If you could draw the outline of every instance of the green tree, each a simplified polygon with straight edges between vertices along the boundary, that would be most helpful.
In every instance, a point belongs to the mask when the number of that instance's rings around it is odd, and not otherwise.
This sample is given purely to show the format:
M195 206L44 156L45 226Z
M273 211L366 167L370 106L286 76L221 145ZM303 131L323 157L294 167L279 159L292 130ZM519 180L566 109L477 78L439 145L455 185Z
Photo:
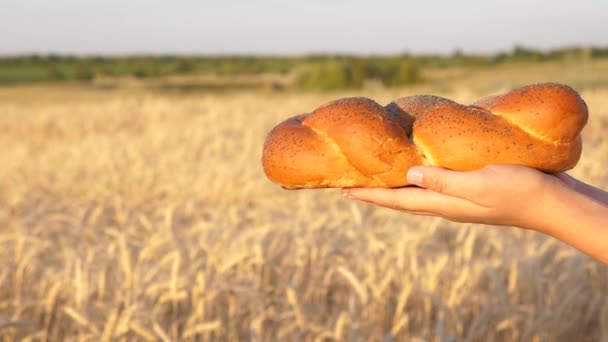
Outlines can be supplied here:
M352 62L331 60L323 63L315 64L300 72L297 78L296 83L300 88L310 90L332 90L352 88L358 88L362 86L364 81L364 76L363 67Z

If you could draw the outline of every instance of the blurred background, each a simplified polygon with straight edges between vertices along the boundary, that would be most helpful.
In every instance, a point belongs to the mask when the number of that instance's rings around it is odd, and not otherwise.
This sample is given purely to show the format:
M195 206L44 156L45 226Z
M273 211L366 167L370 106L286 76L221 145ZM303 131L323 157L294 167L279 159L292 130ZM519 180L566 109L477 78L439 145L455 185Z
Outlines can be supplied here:
M0 279L0 334L4 341L28 340L257 341L466 341L489 340L522 341L595 341L608 339L608 270L602 265L559 241L517 228L452 223L438 218L418 217L345 199L337 189L288 191L267 180L260 161L265 135L278 122L344 96L366 96L384 104L402 96L431 93L465 103L535 82L562 82L578 89L590 108L590 120L583 133L584 155L571 173L585 182L607 189L608 67L608 1L561 3L545 0L426 2L314 0L300 3L269 0L253 2L161 1L47 2L37 0L5 3L0 18Z

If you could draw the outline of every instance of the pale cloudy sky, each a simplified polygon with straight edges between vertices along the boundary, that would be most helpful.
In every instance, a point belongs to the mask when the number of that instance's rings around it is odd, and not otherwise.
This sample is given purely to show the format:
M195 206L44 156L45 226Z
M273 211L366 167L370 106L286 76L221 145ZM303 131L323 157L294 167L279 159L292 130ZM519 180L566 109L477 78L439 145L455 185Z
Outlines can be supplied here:
M242 0L207 1L107 0L103 1L75 0L3 0L0 15L0 54L45 53L112 54L156 53L219 54L389 53L409 52L449 53L457 49L467 52L491 52L510 49L516 44L533 47L548 48L570 45L608 45L608 0L518 0L502 1L462 0L458 1L336 0L285 1L275 0L246 1Z

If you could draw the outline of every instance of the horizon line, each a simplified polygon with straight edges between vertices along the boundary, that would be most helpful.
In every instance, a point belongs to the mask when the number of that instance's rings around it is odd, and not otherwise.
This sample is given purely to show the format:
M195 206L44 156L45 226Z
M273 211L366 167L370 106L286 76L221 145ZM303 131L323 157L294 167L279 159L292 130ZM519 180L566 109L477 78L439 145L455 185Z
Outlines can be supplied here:
M461 54L464 56L493 56L506 53L511 53L518 48L546 53L565 50L602 49L608 49L608 44L567 44L555 47L546 48L536 47L532 45L515 44L509 49L497 49L493 51L466 51L466 49L456 48L449 52L430 51L426 52L421 51L417 52L406 51L398 52L366 52L344 51L321 51L299 52L225 52L169 52L140 51L126 52L89 52L45 51L0 52L0 58L39 57L77 57L81 58L94 57L105 57L109 58L132 57L255 57L278 58L289 58L325 56L373 57L408 56L416 57L425 56L452 56L456 54Z

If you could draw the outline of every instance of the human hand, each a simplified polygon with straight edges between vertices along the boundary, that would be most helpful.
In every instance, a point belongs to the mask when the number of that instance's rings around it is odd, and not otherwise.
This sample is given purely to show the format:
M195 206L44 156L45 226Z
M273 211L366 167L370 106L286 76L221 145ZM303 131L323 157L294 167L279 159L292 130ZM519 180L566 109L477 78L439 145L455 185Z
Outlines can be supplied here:
M343 189L344 196L415 214L440 216L453 221L515 226L532 229L542 226L536 221L551 213L551 201L546 200L551 196L562 196L571 191L565 182L565 176L561 178L526 167L511 165L492 165L478 170L462 172L427 166L412 167L407 174L408 182L418 186L391 189L383 188L357 188Z

